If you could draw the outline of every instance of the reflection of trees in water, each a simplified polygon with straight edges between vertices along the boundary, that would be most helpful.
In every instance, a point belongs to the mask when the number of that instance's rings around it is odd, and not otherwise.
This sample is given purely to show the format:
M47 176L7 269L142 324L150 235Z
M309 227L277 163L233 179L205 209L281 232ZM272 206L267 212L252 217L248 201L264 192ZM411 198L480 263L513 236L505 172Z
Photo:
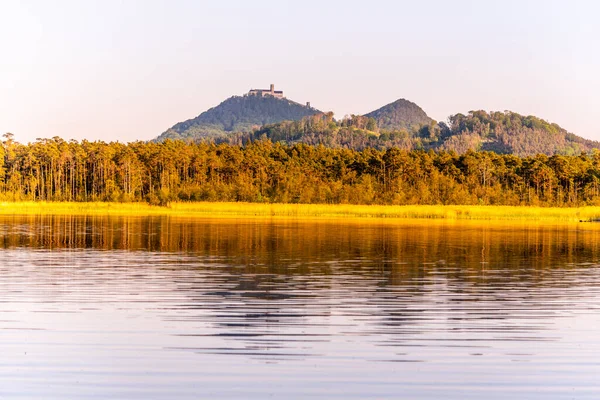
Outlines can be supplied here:
M298 349L293 341L329 340L328 336L310 336L322 334L322 324L335 325L334 315L343 315L348 326L332 326L333 332L356 329L356 335L381 335L380 344L393 344L413 335L431 334L443 322L443 332L474 333L490 327L490 320L506 330L496 332L499 338L522 333L534 339L554 311L567 304L573 291L564 291L580 284L573 275L581 272L579 264L597 261L600 248L599 231L588 226L528 227L487 226L469 223L383 223L327 222L190 220L162 217L135 218L109 217L28 216L0 218L1 248L25 247L55 249L139 250L185 254L191 274L177 286L191 301L185 306L191 317L208 322L217 332L251 349L274 348ZM189 257L197 257L198 265L189 264ZM552 302L552 310L542 306Z
M141 250L193 254L243 267L233 269L234 273L287 275L356 273L362 271L382 274L389 285L409 284L420 285L420 280L433 265L458 266L444 270L448 277L478 284L490 284L492 279L502 283L504 276L489 272L499 269L514 278L541 282L549 269L564 268L595 259L600 252L600 229L582 230L590 225L546 227L539 226L512 228L500 225L495 227L483 224L426 222L389 224L342 222L253 221L181 219L167 217L33 216L12 217L2 216L0 220L1 246L5 248L25 247L53 249L91 248L105 250Z

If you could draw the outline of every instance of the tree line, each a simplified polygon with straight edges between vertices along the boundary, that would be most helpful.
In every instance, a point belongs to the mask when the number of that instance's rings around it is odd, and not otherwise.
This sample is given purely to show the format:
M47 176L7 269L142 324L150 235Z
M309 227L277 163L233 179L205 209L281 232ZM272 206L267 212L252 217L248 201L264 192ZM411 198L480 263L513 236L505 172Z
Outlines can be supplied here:
M583 153L574 156L541 154L527 157L484 151L468 151L463 154L445 150L435 151L367 148L360 150L309 145L301 143L288 145L268 140L255 140L242 146L223 143L190 143L179 141L118 143L65 141L57 137L24 144L14 141L12 135L6 134L0 148L0 199L4 201L93 201L146 202L164 205L172 201L230 201L290 203L409 204L462 204L567 206L600 205L600 152Z

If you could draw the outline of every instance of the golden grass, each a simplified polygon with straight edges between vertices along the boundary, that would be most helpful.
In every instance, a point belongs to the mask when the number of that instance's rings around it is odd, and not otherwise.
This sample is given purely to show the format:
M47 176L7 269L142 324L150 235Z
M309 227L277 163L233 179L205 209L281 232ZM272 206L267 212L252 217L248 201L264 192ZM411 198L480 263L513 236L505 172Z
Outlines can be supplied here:
M70 202L0 202L0 215L102 215L147 216L155 215L214 218L299 218L306 219L353 218L376 219L429 219L452 220L508 220L576 222L600 219L600 207L557 208L497 206L396 206L360 205L291 204L235 203L214 202L174 203L167 207L152 206L145 203L121 203L99 202L80 203Z

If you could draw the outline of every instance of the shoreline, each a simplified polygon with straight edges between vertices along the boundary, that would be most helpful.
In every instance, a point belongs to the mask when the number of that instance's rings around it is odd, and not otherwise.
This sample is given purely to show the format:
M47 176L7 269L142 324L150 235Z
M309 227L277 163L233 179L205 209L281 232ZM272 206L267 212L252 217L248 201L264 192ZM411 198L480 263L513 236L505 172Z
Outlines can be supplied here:
M332 219L346 218L350 219L389 220L423 219L432 220L521 221L560 222L594 222L600 219L600 207L565 207L493 206L435 205L419 205L397 206L382 205L316 204L248 203L220 202L197 202L191 203L175 202L167 206L153 206L145 203L85 202L0 202L0 215L6 216L15 215L48 215L147 216L162 216L210 218L255 218Z

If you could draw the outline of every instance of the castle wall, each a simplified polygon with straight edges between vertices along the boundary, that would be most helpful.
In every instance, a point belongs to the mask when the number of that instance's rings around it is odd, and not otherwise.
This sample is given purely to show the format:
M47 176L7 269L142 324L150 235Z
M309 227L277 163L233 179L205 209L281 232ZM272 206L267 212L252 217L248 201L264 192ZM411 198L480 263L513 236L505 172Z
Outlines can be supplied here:
M276 98L284 98L283 92L281 91L268 90L258 89L253 89L248 92L249 95L255 95L263 97L268 96L272 96Z

